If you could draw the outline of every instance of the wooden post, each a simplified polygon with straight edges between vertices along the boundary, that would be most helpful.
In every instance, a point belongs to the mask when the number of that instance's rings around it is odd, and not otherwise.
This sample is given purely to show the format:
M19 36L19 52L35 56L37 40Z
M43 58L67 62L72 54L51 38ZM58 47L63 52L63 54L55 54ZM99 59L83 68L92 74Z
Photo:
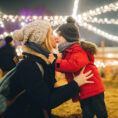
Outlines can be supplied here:
M102 53L103 64L105 62L104 51L105 44L104 41L101 41Z

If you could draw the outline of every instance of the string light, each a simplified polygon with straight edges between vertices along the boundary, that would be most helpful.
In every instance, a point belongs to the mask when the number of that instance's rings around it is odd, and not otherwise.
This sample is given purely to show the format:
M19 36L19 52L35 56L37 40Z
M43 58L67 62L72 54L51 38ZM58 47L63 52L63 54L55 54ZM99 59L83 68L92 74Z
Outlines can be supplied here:
M85 20L86 22L91 23L105 24L114 24L118 25L118 20L114 19L103 18L105 19L99 18L99 19L96 17L92 18L90 18Z
M102 62L98 61L96 62L95 63L95 64L98 68L101 67L105 68L106 66L106 64Z
M109 61L105 62L105 63L100 61L96 61L95 64L98 68L101 67L105 68L107 66L111 66L111 65L113 66L116 65L114 66L118 65L118 61Z
M95 27L89 24L85 23L79 23L80 26L85 28L103 37L109 40L115 41L118 42L118 36L115 36L108 33L104 31L102 31L102 30Z
M9 32L5 32L2 34L0 34L0 38L2 39L6 37L7 36L12 36L13 34L13 32L7 33Z
M21 56L23 51L21 46L17 46L16 51L17 55L20 56Z
M81 15L82 18L87 17L98 15L104 13L113 11L117 11L118 9L118 2L114 2L116 3L107 4L109 5L102 6L93 10L89 10L88 12L85 12L78 17L80 17ZM1 15L2 20L12 20L13 19L21 21L21 20L25 20L26 21L30 19L31 20L41 19L45 19L45 15L44 17L40 16L21 16L7 15L2 13L2 17ZM75 0L74 5L72 16L76 16L77 15L77 11L79 2L79 0ZM56 20L60 18L60 17L64 17L62 16L47 16L46 15L47 19L51 20L56 19Z
M75 0L73 10L72 17L76 19L77 13L78 8L79 0Z
M0 27L4 28L4 24L1 20L0 23Z
M45 20L50 20L48 21L55 20L61 20L65 19L66 16L21 16L15 15L17 16L12 15L8 15L4 14L5 15L2 15L1 19L2 21L6 20L7 21L15 19L13 20L17 21L15 20L22 21L26 21L30 20L31 21L39 19L40 21L40 19Z
M110 40L118 42L118 36L115 36L108 33L104 31L102 31L102 30L95 27L87 23L80 22L82 23L78 22L80 26L85 28L103 37ZM0 36L1 38L7 36L8 35L12 35L13 33L12 32L10 33L5 32L1 35ZM56 21L56 23L57 23L57 22ZM24 23L23 24L24 26Z
M107 12L116 11L118 10L118 2L112 3L104 6L102 6L93 10L89 10L89 11L85 12L84 13L80 15L81 16L81 18L87 17L87 18L91 16L91 17L102 14L102 13L107 13ZM85 15L86 14L86 15ZM79 16L79 15L78 15Z
M3 35L8 36L8 33L6 32L3 33L5 34Z
M118 2L109 4L107 5L102 6L93 10L89 10L88 12L83 12L85 13L78 15L76 18L77 13L78 6L79 2L79 0L75 0L74 5L72 16L74 17L79 21L76 21L80 24L79 25L89 30L110 40L117 41L118 41L118 36L114 36L95 27L85 22L99 23L108 24L118 24L118 20L112 19L108 20L107 18L103 19L98 19L97 17L91 18L94 16L104 13L112 11L117 11L118 9ZM21 26L24 26L27 22L32 21L39 19L46 20L50 22L53 27L54 25L54 27L60 24L65 23L67 16L43 16L45 17L41 16L28 16L8 15L2 13L0 16L1 20L0 27L3 27L4 29L4 23L5 19L7 21L15 22L17 21L21 22ZM1 38L8 35L12 35L12 33L10 33L4 32L4 33L0 35Z
M25 23L23 22L21 22L21 26L25 26Z

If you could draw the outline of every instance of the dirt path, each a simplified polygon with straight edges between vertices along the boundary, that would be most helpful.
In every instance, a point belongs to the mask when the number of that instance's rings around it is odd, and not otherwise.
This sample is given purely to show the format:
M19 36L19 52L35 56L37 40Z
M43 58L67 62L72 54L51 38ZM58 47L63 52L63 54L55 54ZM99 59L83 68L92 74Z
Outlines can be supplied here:
M114 80L109 80L105 79L107 80L102 80L104 81L105 89L106 89L105 94L105 100L108 112L109 118L118 118L118 79ZM57 115L61 117L62 118L81 118L81 110L79 102L76 103L72 103L72 100L70 100L66 102L55 109L52 110L52 113Z

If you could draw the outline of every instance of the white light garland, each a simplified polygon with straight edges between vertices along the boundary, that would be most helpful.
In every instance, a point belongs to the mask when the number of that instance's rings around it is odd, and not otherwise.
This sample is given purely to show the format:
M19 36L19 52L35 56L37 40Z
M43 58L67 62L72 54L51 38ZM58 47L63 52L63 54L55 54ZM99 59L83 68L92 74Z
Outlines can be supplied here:
M0 27L4 28L4 24L3 21L0 21Z
M79 0L75 0L73 10L72 17L76 19L77 13L78 8Z
M15 15L17 16L13 15L8 15L4 14L3 16L2 14L1 20L4 21L4 20L9 21L13 21L11 20L18 21L16 20L21 21L25 21L25 22L37 20L39 19L39 20L43 19L41 20L53 21L51 20L55 21L53 20L62 21L66 18L68 17L66 16L21 16Z
M23 22L21 22L21 26L25 26L25 23Z
M99 67L103 67L104 68L108 66L118 66L118 61L111 61L105 62L105 63L100 61L96 61L94 64L99 68Z
M20 56L21 56L23 51L21 46L17 46L16 51L17 55Z
M2 39L6 37L7 36L12 36L13 34L13 32L7 33L9 32L5 32L2 34L0 34L0 39Z
M115 36L108 33L104 31L102 31L102 30L95 27L91 25L86 23L81 23L83 22L80 23L79 21L79 25L97 34L109 40L118 42L118 36Z
M107 33L91 25L86 23L87 22L97 23L110 24L118 24L118 20L112 19L108 20L107 18L103 19L98 19L97 17L91 18L94 16L104 13L113 11L117 11L118 9L118 2L112 3L108 5L102 6L93 10L89 10L88 12L83 12L85 13L78 15L76 18L78 6L79 2L79 0L75 0L74 5L73 12L72 16L75 17L78 21L79 25L91 31L110 40L118 42L118 36L115 36ZM4 22L3 22L4 20L14 22L18 21L21 22L21 26L24 26L27 22L32 21L39 19L46 20L50 22L53 27L54 25L54 27L60 24L65 23L66 19L69 16L43 16L45 17L41 16L25 16L11 15L7 15L2 13L1 17L0 15L1 20L0 23L0 27L3 27L4 29ZM10 33L4 32L4 33L0 35L0 38L2 38L8 35L12 35L13 34L12 32Z
M99 18L99 19L96 17L92 18L90 18L83 21L85 21L89 23L93 23L104 24L114 24L118 25L118 19L116 20L117 19L113 19L103 18L105 19Z
M31 22L35 20L42 20L40 19L45 20L49 22L50 22L53 27L60 25L60 24L65 23L66 20L68 16L20 16L6 15L5 13L2 17L2 22L6 21L10 22L9 21L13 23L17 22L15 21L21 22L21 26L24 26L26 23Z
M103 13L111 12L112 11L118 11L118 2L114 2L116 3L111 3L107 5L103 6L100 7L93 10L89 10L89 11L82 13L84 14L79 14L78 17L81 17L83 20L84 17L88 17L87 18L91 16L91 17L102 14Z
M105 68L106 66L104 62L97 61L94 63L98 68L101 67Z
M2 17L1 15L2 20L8 20L8 21L13 19L16 20L22 21L22 20L26 21L31 20L29 21L40 19L47 20L51 21L49 20L55 20L53 19L58 20L62 18L62 19L66 16L43 16L45 17L41 16L25 16L11 15L7 15L2 13ZM118 9L118 2L114 2L116 3L113 3L106 5L100 7L93 10L89 10L88 12L84 12L83 14L78 15L79 18L80 16L83 20L83 17L85 20L87 16L88 17L98 15L104 13L113 11L117 11ZM74 5L72 16L76 17L75 16L77 15L77 11L79 2L79 0L75 0Z

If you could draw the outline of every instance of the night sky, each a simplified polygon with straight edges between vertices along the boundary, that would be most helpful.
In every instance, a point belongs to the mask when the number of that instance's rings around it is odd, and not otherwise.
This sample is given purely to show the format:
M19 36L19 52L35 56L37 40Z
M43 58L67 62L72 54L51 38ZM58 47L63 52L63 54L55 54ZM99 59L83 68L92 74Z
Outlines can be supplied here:
M25 8L32 10L34 10L43 6L46 10L47 12L56 15L71 15L72 13L73 6L74 2L74 0L0 0L0 11L7 14L19 14L21 10ZM79 4L78 13L82 13L87 11L91 9L95 9L96 8L104 5L107 4L118 1L118 0L80 0ZM86 39L96 43L98 45L100 45L100 41L103 40L105 41L106 46L118 46L118 43L106 40L106 39L95 34L82 28L80 28L81 37L85 38ZM101 29L109 33L114 35L118 35L118 25L113 25L101 24L94 24L92 25L96 26ZM108 13L98 16L100 19L100 17L103 18L108 17L106 18L112 19L110 18L118 19L118 11L116 12L112 12Z

